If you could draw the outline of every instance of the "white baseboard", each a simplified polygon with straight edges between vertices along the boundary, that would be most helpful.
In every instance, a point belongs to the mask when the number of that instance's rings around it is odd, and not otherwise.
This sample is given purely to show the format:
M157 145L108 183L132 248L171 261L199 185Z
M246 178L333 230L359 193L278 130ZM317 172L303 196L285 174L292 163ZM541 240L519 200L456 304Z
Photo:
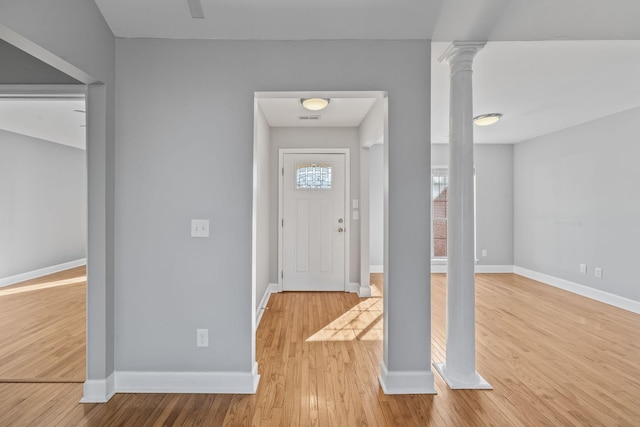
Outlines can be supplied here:
M261 320L268 303L269 298L272 293L279 293L279 284L269 284L257 309L256 318L256 329L259 325Z
M55 273L84 265L86 265L86 258L68 262L23 273L0 279L0 287L7 286Z
M370 273L383 273L384 271L384 266L382 265L371 265L370 268Z
M358 293L358 292L360 288L360 283L358 283L350 282L347 286L346 292L354 293Z
M476 273L514 273L514 265L488 265L476 264L475 269Z
M385 394L437 394L434 383L434 377L431 370L423 371L395 371L389 372L384 361L381 361L381 370L379 376L379 382Z
M112 373L108 378L100 380L85 380L83 387L83 396L79 403L103 403L108 402L115 393L115 373Z
M204 393L227 394L254 394L257 389L260 377L258 373L258 366L255 361L251 372L154 372L120 371L115 372L106 379L102 380L85 380L83 396L79 403L107 403L115 393Z
M257 363L255 363L252 372L143 372L121 371L116 373L116 392L123 393L205 393L228 394L252 394L256 392L260 377L257 372Z
M513 266L514 273L546 284L604 303L639 314L640 314L640 302L593 288L582 285L552 276L523 268L518 266Z
M513 265L487 265L475 264L475 273L513 273ZM431 273L447 273L447 265L448 264L444 263L431 264Z
M368 285L360 285L358 290L357 292L359 297L362 298L368 298L372 296L371 288L370 284Z

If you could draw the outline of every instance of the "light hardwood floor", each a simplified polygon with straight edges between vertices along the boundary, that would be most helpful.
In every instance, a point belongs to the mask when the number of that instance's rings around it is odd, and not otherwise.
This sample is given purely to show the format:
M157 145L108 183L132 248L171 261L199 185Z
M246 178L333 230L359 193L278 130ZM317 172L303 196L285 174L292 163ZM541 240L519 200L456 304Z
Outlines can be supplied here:
M83 382L85 378L86 304L86 270L83 266L9 286L0 288L0 381L27 382L57 382L61 381L74 382Z
M379 291L370 299L359 299L354 294L334 293L285 293L272 296L257 333L257 354L262 378L256 395L161 394L149 395L117 394L108 404L78 404L82 391L81 384L0 384L0 425L73 426L168 426L193 425L342 426L477 426L487 425L508 426L574 425L597 426L640 426L640 316L577 296L512 274L477 274L477 369L495 388L490 391L452 391L436 376L438 395L388 396L381 392L377 379L382 351L381 295ZM433 361L445 360L445 275L434 274L432 278ZM377 290L381 288L382 275L372 275Z

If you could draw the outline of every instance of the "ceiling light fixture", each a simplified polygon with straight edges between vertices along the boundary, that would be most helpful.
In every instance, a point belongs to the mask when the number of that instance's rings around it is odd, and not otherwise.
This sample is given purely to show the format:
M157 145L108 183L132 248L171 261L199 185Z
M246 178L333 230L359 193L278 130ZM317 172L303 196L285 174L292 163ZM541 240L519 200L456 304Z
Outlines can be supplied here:
M319 111L325 109L328 105L331 99L327 98L302 98L301 103L304 108L311 111Z
M480 126L486 126L491 125L497 122L501 119L502 115L503 114L497 113L491 113L489 114L485 114L474 117L473 120L474 124Z

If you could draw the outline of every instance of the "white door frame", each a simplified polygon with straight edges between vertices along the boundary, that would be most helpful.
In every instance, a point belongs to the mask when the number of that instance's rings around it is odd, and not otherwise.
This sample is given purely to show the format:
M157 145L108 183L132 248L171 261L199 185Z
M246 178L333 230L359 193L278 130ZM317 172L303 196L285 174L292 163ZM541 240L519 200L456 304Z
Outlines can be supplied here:
M345 231L345 248L344 289L346 293L349 288L350 256L350 237L351 225L349 213L350 209L350 149L346 148L337 148L333 149L321 148L314 149L294 148L280 148L279 153L278 174L279 178L278 193L278 234L278 292L283 292L283 246L284 242L283 235L284 193L284 181L283 177L284 157L285 154L345 154L345 201L344 205Z

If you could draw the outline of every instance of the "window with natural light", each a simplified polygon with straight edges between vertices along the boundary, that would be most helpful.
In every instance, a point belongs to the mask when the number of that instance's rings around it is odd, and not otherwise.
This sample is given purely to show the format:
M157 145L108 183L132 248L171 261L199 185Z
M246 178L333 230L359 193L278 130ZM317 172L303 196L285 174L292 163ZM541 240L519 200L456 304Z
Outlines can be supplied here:
M448 168L432 168L431 174L432 202L432 219L431 223L432 229L432 259L446 259L447 255L447 215L448 187L449 183L448 178Z
M432 200L431 213L431 234L432 238L431 255L433 261L441 262L445 262L447 258L447 243L448 209L449 171L448 167L433 167L431 170L431 196ZM474 222L475 224L475 197L474 195ZM474 169L474 193L475 195L475 171Z
M332 165L328 164L296 164L296 189L313 190L313 189L324 190L332 188Z

